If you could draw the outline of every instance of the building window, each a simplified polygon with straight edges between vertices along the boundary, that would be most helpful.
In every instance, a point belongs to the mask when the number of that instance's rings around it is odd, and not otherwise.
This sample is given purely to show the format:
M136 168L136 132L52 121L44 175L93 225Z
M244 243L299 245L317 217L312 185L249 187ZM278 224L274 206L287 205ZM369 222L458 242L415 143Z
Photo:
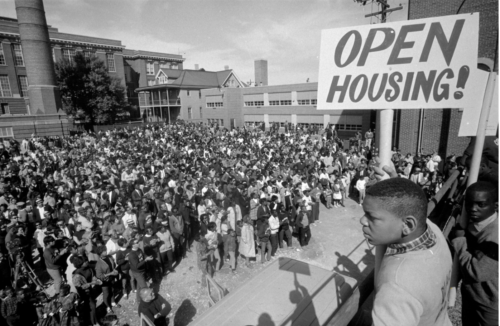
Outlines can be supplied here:
M6 63L3 47L1 43L0 44L0 65L6 65Z
M170 68L170 64L168 62L166 63L167 62L164 62L160 63L160 68L164 68L166 69Z
M291 100L281 100L280 103L280 105L284 106L289 105L293 104L292 103Z
M19 83L21 92L21 96L26 97L28 96L28 91L27 93L28 87L28 81L27 76L19 76Z
M311 103L312 105L316 105L317 103L317 99L311 99Z
M276 100L272 100L274 101L269 101L269 105L272 106L276 106L280 105L280 101Z
M214 102L210 103L206 103L207 108L210 108L223 107L223 102Z
M0 106L0 114L2 115L6 114L10 114L10 111L8 103L1 103Z
M108 71L111 72L116 72L115 63L114 54L110 53L106 54L106 55L108 67Z
M190 97L190 90L187 90L187 96Z
M83 51L83 54L85 59L89 59L94 56L94 53L90 51ZM109 62L108 60L108 64L109 66ZM113 60L114 62L114 57Z
M188 119L192 119L192 108L190 107L188 107Z
M75 54L75 50L73 49L63 49L63 59L70 61L68 62L73 62L73 61Z
M178 67L177 63L172 63L170 68L173 69L178 69Z
M148 86L154 86L155 85L155 81L153 80L148 80Z
M161 84L167 84L168 82L168 77L164 75L162 75L158 77L158 83Z
M154 75L154 64L152 62L148 62L147 65L147 75Z
M223 126L224 124L224 119L220 119L220 125Z
M24 66L24 61L21 44L13 44L14 53L14 57L15 65L18 66Z
M245 106L250 107L257 107L264 106L264 101L247 101L249 102L245 102Z
M203 119L203 115L202 108L201 106L199 107L200 119Z
M0 138L14 138L13 129L12 127L3 127L5 128L0 128ZM2 111L4 107L2 103Z
M310 105L310 100L308 99L304 99L306 100L298 100L298 104L301 105Z
M7 75L0 75L0 97L12 97L12 95L9 80Z

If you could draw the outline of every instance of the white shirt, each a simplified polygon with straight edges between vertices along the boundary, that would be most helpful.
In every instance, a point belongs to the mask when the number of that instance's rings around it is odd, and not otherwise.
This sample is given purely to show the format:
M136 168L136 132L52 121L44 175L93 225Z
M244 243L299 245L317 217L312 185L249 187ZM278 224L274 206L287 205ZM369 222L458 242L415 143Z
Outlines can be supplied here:
M113 252L119 250L119 246L110 238L107 242L106 244L107 252ZM112 256L116 263L116 254L113 254Z
M131 221L132 221L135 226L137 226L137 216L134 214L125 213L125 214L122 218L124 225L127 229L129 226L128 222Z

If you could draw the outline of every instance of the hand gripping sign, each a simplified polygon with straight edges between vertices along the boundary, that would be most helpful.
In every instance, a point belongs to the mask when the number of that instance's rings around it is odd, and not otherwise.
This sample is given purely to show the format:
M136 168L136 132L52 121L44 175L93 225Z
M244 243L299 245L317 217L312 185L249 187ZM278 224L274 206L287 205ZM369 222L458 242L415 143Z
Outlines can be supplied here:
M450 108L458 108L479 106L484 92L476 82L477 76L479 14L473 13L391 23L334 29L322 31L318 93L318 110L337 109Z

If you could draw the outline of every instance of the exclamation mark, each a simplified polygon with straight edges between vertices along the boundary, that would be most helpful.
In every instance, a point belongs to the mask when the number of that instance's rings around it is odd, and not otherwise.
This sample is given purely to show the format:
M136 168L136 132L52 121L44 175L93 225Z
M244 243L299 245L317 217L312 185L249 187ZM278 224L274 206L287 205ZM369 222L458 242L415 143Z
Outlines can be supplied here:
M469 67L467 66L462 66L459 71L457 85L457 89L464 89L464 88L469 76ZM458 100L462 98L463 96L463 92L457 90L454 94L454 98Z

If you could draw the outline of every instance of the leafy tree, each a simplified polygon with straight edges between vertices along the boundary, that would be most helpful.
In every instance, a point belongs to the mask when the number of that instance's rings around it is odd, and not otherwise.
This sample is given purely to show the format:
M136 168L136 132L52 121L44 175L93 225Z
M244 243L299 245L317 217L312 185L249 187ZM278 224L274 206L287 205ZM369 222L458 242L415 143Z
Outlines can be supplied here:
M83 116L86 122L90 124L91 129L95 123L109 123L113 124L117 116L130 108L125 98L125 89L121 84L120 79L109 75L107 69L106 64L96 56L85 58L82 53L77 52L72 61L65 59L57 62L55 67L58 85L60 89L63 104L63 108L68 115L77 116Z

